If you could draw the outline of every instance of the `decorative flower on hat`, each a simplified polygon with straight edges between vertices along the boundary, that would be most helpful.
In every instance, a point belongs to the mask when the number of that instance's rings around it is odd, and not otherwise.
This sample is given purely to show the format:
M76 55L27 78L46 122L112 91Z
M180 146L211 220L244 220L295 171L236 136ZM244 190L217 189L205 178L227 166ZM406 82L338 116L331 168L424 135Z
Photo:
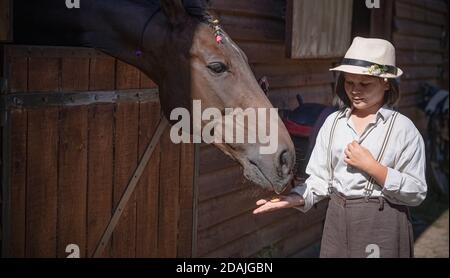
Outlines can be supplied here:
M379 75L387 73L388 69L386 66L383 66L375 64L371 66L369 66L367 71L368 73L375 76L379 76Z

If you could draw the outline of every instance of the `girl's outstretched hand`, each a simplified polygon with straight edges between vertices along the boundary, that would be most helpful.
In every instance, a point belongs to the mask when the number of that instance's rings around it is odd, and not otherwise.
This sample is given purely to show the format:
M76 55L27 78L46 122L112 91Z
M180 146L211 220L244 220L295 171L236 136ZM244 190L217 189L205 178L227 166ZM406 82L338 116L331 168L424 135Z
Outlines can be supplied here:
M257 214L264 213L281 209L286 208L290 208L298 206L302 206L304 205L304 201L303 197L297 194L293 193L291 194L286 196L282 195L276 196L270 199L261 199L256 202L256 206L260 206L254 210L252 214Z

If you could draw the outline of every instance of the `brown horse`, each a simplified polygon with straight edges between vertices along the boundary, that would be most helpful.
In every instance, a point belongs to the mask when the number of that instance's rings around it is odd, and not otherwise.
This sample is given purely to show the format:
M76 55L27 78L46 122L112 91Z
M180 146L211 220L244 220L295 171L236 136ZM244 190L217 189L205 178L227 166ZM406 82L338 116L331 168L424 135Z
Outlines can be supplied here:
M247 58L243 52L222 29L218 27L206 10L204 1L172 0L153 1L149 0L81 0L79 8L68 8L62 0L42 0L38 1L16 0L15 5L15 35L17 43L32 44L87 46L96 48L139 68L158 84L163 112L168 119L171 111L175 108L182 107L192 111L192 100L201 100L203 108L214 107L224 112L226 108L274 108L259 86L249 66ZM266 189L273 190L280 194L291 180L295 157L294 147L290 137L282 122L278 119L278 146L274 154L260 154L259 149L262 144L259 140L255 143L233 144L215 144L219 149L240 163L247 178ZM221 37L221 42L216 41L219 33Z

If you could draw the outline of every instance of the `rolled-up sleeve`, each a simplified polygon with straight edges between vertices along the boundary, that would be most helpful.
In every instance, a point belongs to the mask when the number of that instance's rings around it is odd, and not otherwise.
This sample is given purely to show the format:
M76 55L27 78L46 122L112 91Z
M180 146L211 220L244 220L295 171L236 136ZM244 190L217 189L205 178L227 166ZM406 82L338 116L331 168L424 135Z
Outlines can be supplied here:
M385 197L394 203L410 206L417 206L421 204L425 198L427 193L427 187L425 174L426 166L426 162L425 147L423 139L419 132L417 130L412 137L407 143L403 149L399 154L399 158L394 167L388 167L388 171L383 189L382 191Z
M329 116L320 129L317 136L315 145L312 152L305 172L309 177L301 184L294 187L291 192L301 195L304 198L305 202L304 206L294 207L296 209L306 213L315 204L328 196L328 180L329 176L327 164L327 150L329 131L331 129L330 120L334 120L335 114Z

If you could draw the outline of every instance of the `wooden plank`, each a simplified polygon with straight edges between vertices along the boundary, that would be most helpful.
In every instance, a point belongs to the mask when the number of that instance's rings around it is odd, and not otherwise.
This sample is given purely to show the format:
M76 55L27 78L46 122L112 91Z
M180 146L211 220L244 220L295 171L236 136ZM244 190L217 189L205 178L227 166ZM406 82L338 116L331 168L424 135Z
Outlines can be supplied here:
M87 91L89 88L89 58L76 58L62 57L62 87L64 91Z
M267 44L269 43L251 42L237 42L238 46L242 49L247 56L250 63L258 63L277 64L294 63L292 59L285 58L285 48L284 44L280 43L273 43Z
M423 22L429 24L439 25L443 25L446 20L446 18L444 14L439 13L429 10L414 6L407 3L403 3L400 1L395 1L396 9L395 7L396 14L394 15L398 18L413 20L419 22Z
M446 4L446 1L426 0L402 0L400 1L411 6L414 6L422 9L431 11L439 13L444 13L449 10L448 9L448 4Z
M352 27L351 25L352 31L352 38L357 36L366 37L370 37L371 27L371 15L374 9L368 9L365 1L353 1L352 20Z
M26 158L27 154L27 111L20 109L12 109L10 114L11 120L11 141L10 149L11 153L10 184L10 217L11 221L10 232L10 241L8 244L8 257L18 258L25 257L26 221L26 172L27 162Z
M177 238L179 214L179 193L180 149L180 145L173 144L170 140L170 129L166 129L161 139L160 178L159 201L158 250L158 257L169 258L177 257Z
M393 43L396 47L398 51L404 50L425 51L433 52L442 53L443 51L440 40L427 38L422 38L406 36L400 34L394 31L393 38Z
M198 202L199 204L198 197L198 183L199 171L200 165L199 167L200 151L200 144L194 144L194 170L193 177L194 181L193 200L193 211L192 224L193 228L192 241L192 257L196 258L198 255L197 247L198 245Z
M12 1L10 0L0 0L0 42L4 42L11 41L12 39Z
M394 0L380 0L380 8L372 9L371 14L371 22L370 35L371 37L382 38L391 41L392 39L392 23L394 15Z
M108 58L109 56L103 53L98 50L92 48L82 47L51 46L33 45L10 45L9 48L13 50L11 53L12 57L19 57L42 58L56 58L56 59L64 57L83 58L99 57L104 58Z
M9 83L9 92L13 93L22 92L27 92L28 88L28 59L25 57L7 57L7 64L9 59L9 65L6 66L9 67L8 81Z
M237 165L230 168L226 168L206 174L200 175L198 178L198 200L201 202L207 201L207 200L218 197L250 187L249 183L243 175L242 170L240 166Z
M55 92L60 91L61 86L60 85L61 76L60 67L60 59L56 58L36 57L30 57L29 60L29 72L28 83L29 91L34 92Z
M129 103L121 102L116 105L115 118L115 124L114 177L113 204L115 208L118 204L134 171L137 166L138 154L137 156L138 146L138 127L139 103ZM112 236L112 257L135 257L136 253L136 192L134 192L124 210Z
M269 82L271 88L280 88L297 87L312 86L317 85L330 84L334 82L333 75L330 71L325 71L322 73L296 74L294 75L272 76L269 75L267 78Z
M265 18L248 17L237 15L233 15L221 14L220 19L221 25L234 41L243 41L266 42L284 42L284 22L280 20L273 20Z
M441 68L434 66L409 66L407 67L403 67L404 73L402 77L403 80L407 80L414 79L412 80L421 79L438 79L441 75Z
M281 1L271 0L248 0L244 1L236 0L215 0L211 2L211 10L221 14L228 14L239 15L243 17L259 17L277 19L281 20L284 14L283 8L283 4Z
M186 258L192 257L193 217L194 209L193 205L194 199L194 144L181 144L180 165L179 213L178 229L177 250L177 257Z
M137 195L137 208L136 257L149 257L153 258L157 256L158 224L159 171L160 155L160 146L158 143L141 177L136 189ZM139 157L142 157L148 144L151 140L155 131L160 118L160 108L158 102L143 102L139 104Z
M427 130L428 123L427 118L425 114L422 110L417 107L413 106L408 106L410 107L400 107L399 110L400 112L409 118L413 120L415 125L419 131L423 134L425 134Z
M276 76L293 75L291 76L299 75L318 74L322 74L327 73L330 68L337 63L340 62L341 58L334 58L330 59L322 59L300 60L292 60L281 63L271 63L273 62L258 64L260 63L252 64L252 68L257 78L264 76Z
M255 204L258 199L271 196L271 193L263 190L254 185L249 186L245 189L199 203L198 208L198 216L199 214L198 227L199 231L218 224L257 207Z
M404 96L402 96L398 106L401 108L405 107L416 106L421 101L421 97L419 94L415 93L412 94Z
M319 208L313 210L307 214L303 214L300 212L293 214L256 231L231 242L203 256L204 257L212 258L217 257L221 258L224 257L247 257L256 253L266 247L270 247L270 245L280 240L285 235L291 235L322 221L325 214L324 204L321 204ZM318 218L317 214L322 215Z
M289 58L293 56L293 50L292 46L295 39L295 35L293 31L294 19L295 12L294 11L294 1L292 0L286 0L285 21L285 38L286 40L284 48L285 57Z
M416 36L429 38L442 39L445 33L444 26L436 26L424 23L418 23L413 21L402 19L394 19L394 25L398 33L404 35Z
M274 107L281 109L294 109L298 107L297 95L299 94L302 96L305 103L319 103L327 105L331 105L332 101L332 94L333 88L332 83L328 85L313 86L303 87L287 88L270 90L269 95L269 99Z
M255 232L264 227L287 217L297 212L293 210L280 210L275 212L264 215L254 215L250 212L245 213L205 230L200 231L198 234L198 243L197 248L199 258L200 257L208 253L241 237Z
M310 226L304 229L299 232L297 231L280 240L272 245L268 249L263 249L256 253L248 256L248 257L253 258L283 258L290 257L298 253L303 249L307 248L312 244L317 242L321 240L323 229L323 222L317 222Z
M330 65L332 64L328 61L336 61L342 59L339 57L323 57L320 59L312 59L304 60L292 59L286 58L285 53L285 43L268 43L245 41L238 41L237 43L240 48L244 51L248 58L251 64L264 64L265 67L270 68L280 68L287 67L292 69L293 67L302 68L304 64L306 69L306 65L317 66L327 63ZM293 75L296 72L292 72Z
M26 257L56 257L57 207L57 194L58 128L58 108L42 108L44 109L28 110L27 159L26 218Z
M61 125L60 134L58 170L58 201L57 252L57 257L67 257L66 247L71 244L76 244L80 250L79 257L86 257L86 209L87 205L86 201L87 195L87 154L88 140L87 135L88 121L88 109L84 106L78 106L61 109L60 114L60 123Z
M234 167L238 166L239 164L219 150L219 149L212 145L207 145L205 144L200 147L199 171L200 177L206 174L213 172L222 170L227 168Z
M87 215L87 256L92 257L99 241L112 215L113 185L113 140L114 118L114 104L102 104L89 107L88 123L89 127L88 144L88 172ZM105 249L102 257L110 257L111 243Z
M444 57L441 53L437 53L418 51L399 51L397 54L397 64L399 67L413 65L433 65L444 64Z
M114 89L115 85L115 59L111 57L103 57L97 56L99 57L94 57L90 59L90 71L89 90L110 90Z
M421 84L422 86L425 82L433 84L437 86L438 82L437 80L419 80L409 79L411 80L406 80L402 81L400 85L400 89L402 97L406 95L418 93L421 88Z
M216 171L219 171L226 168L235 167L240 165L232 159L217 148L211 145L204 144L200 146L199 172L200 176Z
M157 84L155 84L153 80L152 80L145 74L141 71L140 74L140 88L145 89L157 88L158 87Z
M139 76L139 70L136 68L126 63L119 60L117 60L116 71L116 88L121 89L139 89L140 85Z

